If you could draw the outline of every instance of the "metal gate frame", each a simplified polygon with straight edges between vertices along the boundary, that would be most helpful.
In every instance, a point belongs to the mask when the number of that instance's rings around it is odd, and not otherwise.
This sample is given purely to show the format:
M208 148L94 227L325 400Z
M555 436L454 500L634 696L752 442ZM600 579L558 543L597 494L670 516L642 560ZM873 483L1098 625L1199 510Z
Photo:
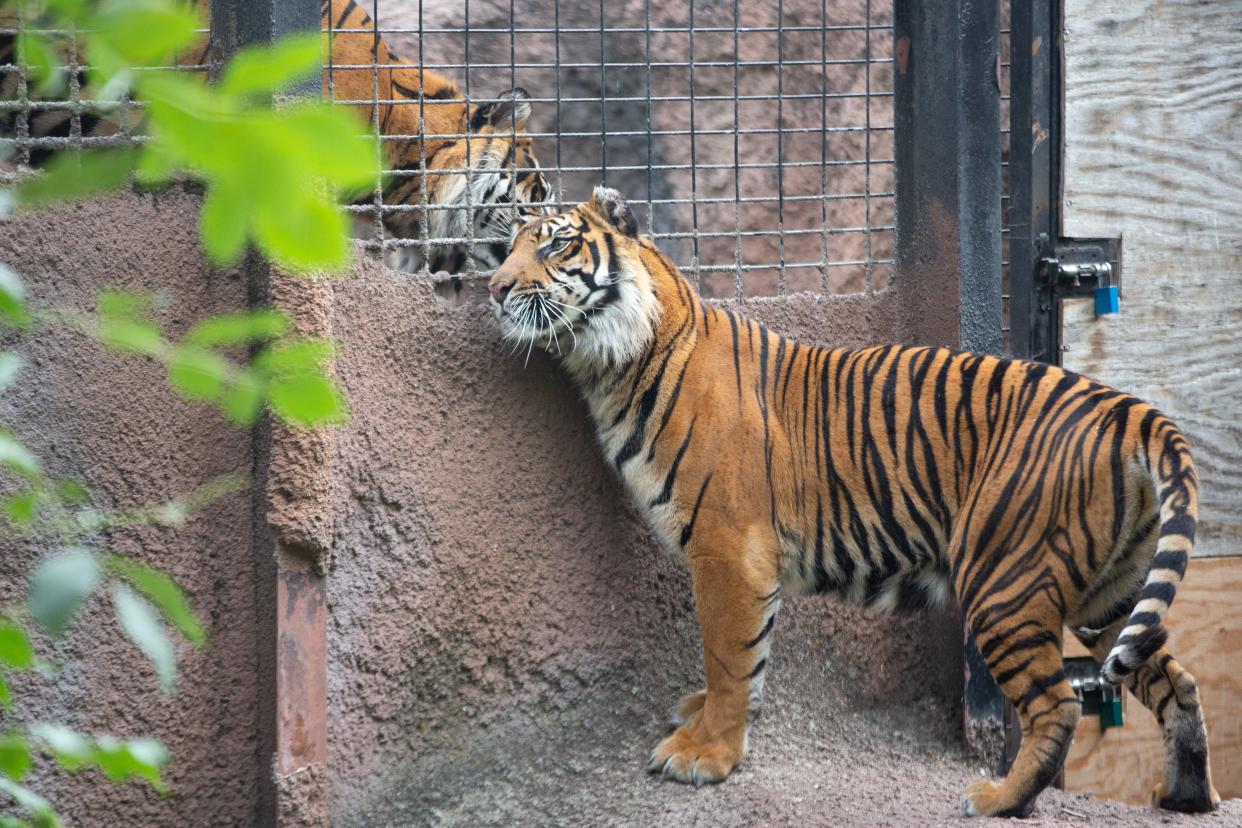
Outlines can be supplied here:
M1054 284L1043 276L1042 258L1048 254L1047 240L1057 239L1060 231L1060 179L1062 148L1062 48L1060 3L1047 0L1011 2L1012 52L1011 77L1011 120L1009 174L1010 202L1009 233L1010 346L1014 357L1056 364L1060 361Z

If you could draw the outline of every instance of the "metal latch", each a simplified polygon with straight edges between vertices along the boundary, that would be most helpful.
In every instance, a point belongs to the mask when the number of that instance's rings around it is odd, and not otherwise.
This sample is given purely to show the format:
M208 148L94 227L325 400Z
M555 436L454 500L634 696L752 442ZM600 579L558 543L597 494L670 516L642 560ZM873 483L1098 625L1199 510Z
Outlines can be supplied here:
M1064 663L1071 687L1081 702L1083 715L1095 715L1099 717L1101 731L1123 725L1122 700L1122 687L1103 680L1098 663L1093 658L1067 658Z
M1045 284L1052 288L1055 295L1062 297L1094 296L1096 315L1114 314L1119 311L1121 264L1121 239L1058 239L1055 243L1045 234L1041 234L1036 240L1040 275Z

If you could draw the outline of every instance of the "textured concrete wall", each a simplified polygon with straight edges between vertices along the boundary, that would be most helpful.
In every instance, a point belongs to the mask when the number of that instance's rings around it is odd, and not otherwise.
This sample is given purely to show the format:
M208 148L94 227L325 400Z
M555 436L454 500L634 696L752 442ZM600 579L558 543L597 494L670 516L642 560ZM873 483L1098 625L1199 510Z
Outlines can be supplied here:
M702 682L696 620L683 563L659 550L596 452L585 410L551 361L535 354L526 368L498 342L496 327L476 288L447 301L428 281L364 261L330 288L331 326L343 347L337 370L349 396L352 419L330 442L333 563L328 578L329 808L339 824L366 824L372 817L419 820L493 776L506 751L532 756L579 755L586 740L641 779L640 758L607 733L653 742L667 705ZM168 701L100 601L57 652L70 664L63 682L18 681L19 702L30 716L63 719L86 731L157 735L174 750L173 798L162 799L138 785L114 789L94 774L42 773L39 786L79 825L102 813L138 825L247 824L270 812L273 616L267 506L258 492L219 501L180 530L148 529L111 532L107 545L165 567L185 583L213 638L208 650L184 648L181 693ZM14 344L30 363L24 381L0 400L0 421L11 424L56 474L75 474L93 489L101 506L132 506L182 492L215 475L269 462L267 452L208 408L186 404L168 391L159 367L141 358L112 355L76 333L43 330ZM8 221L0 234L0 257L27 277L35 301L87 310L101 286L167 290L161 317L174 333L206 313L242 308L250 298L242 273L212 271L201 258L195 236L196 196L176 191L155 195L131 195ZM821 686L852 704L892 711L916 703L951 731L957 682L953 628L912 619L883 619L816 600L796 601L783 613L772 681L793 688ZM750 300L743 309L780 331L811 341L847 344L911 337L925 308L936 305L934 286L910 284L876 296ZM17 599L32 561L46 545L4 542L2 599Z
M185 585L210 634L210 646L200 651L181 642L181 691L172 699L159 694L152 669L118 629L106 598L92 602L64 642L50 651L67 666L55 684L35 676L12 677L16 703L24 718L66 722L85 732L157 736L171 748L174 760L167 777L177 795L163 799L144 785L111 786L96 772L39 772L35 785L73 825L198 825L253 824L259 784L268 771L259 749L260 704L257 695L256 635L261 623L255 604L251 499L243 492L218 501L178 529L152 527L109 531L100 539L107 547L167 569ZM28 362L19 382L0 397L0 423L12 428L45 462L50 475L74 477L89 488L100 508L135 507L182 494L222 472L251 472L251 435L226 423L214 410L185 402L170 391L161 367L143 357L115 355L81 334L57 326L5 342ZM203 315L246 306L247 286L240 272L212 270L200 254L196 235L197 197L175 189L158 195L127 195L74 207L65 207L0 222L0 259L24 276L34 303L88 312L103 286L163 291L162 321L176 334ZM54 537L22 542L0 539L0 602L17 601L24 595L27 573L39 555L56 547Z
M333 327L343 346L338 370L350 397L351 421L335 438L335 552L328 583L331 808L339 824L419 821L489 785L522 783L504 778L508 755L568 762L594 740L609 763L628 763L639 780L642 759L611 734L629 728L654 745L664 713L677 697L702 685L697 625L684 563L659 549L598 454L585 410L563 375L544 356L510 356L486 305L466 293L456 305L441 299L428 281L362 262L349 279L335 283ZM772 683L821 687L824 695L891 711L920 702L934 710L928 717L952 731L959 683L955 628L935 620L880 617L820 600L796 600L783 612ZM808 341L850 344L908 337L910 308L929 305L935 292L894 290L879 296L750 300L742 308L776 329Z

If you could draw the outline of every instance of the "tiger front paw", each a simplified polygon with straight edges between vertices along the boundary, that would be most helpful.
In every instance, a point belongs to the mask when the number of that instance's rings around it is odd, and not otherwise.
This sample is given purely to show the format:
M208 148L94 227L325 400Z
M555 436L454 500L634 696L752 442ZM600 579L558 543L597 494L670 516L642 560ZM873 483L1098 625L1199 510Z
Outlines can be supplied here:
M693 723L680 727L656 747L647 764L648 772L698 787L706 783L717 783L723 781L742 759L744 738L740 733L736 738L721 737L709 738ZM695 698L691 695L683 700L683 704Z
M1027 799L1019 795L1010 787L987 780L979 780L967 786L962 802L964 814L969 817L978 816L1028 817L1034 810L1034 797Z

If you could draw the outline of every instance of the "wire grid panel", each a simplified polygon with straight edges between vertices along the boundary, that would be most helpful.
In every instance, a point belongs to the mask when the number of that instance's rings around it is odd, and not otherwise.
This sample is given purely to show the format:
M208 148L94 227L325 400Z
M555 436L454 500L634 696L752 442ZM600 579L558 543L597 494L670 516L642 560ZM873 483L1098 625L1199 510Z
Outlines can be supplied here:
M89 58L84 52L79 32L48 28L40 17L23 18L23 3L12 3L0 10L0 174L7 178L25 175L30 169L45 165L54 155L99 148L133 145L144 141L141 105L124 94L102 97L86 83ZM215 53L204 12L204 28L197 29L197 42L186 50L174 53L142 70L211 73L220 68L213 63ZM59 63L53 67L54 83L39 83L32 77L19 44L18 34L21 29L41 35L55 45Z
M374 0L363 4L384 42L406 61L455 81L470 106L495 101L515 86L529 91L533 112L527 131L551 189L550 206L557 209L581 202L599 182L615 187L627 196L643 229L712 297L774 295L796 292L855 293L883 289L892 278L894 235L891 0L718 0L631 0L622 3L560 2L556 0ZM450 104L423 96L394 104L423 108ZM410 205L381 204L379 183L370 211L410 210ZM417 241L387 238L387 247L448 241L429 236Z

